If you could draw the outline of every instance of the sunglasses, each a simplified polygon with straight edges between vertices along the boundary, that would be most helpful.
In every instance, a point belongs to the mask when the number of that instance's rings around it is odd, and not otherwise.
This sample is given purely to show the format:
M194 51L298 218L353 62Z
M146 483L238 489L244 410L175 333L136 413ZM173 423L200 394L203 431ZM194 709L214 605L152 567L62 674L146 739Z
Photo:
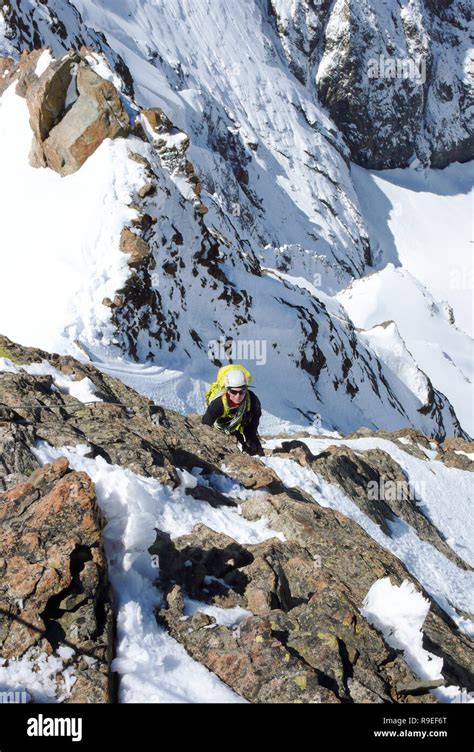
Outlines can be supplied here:
M236 395L245 394L246 392L246 387L244 387L240 389L238 388L228 388L227 392L228 391L231 394Z

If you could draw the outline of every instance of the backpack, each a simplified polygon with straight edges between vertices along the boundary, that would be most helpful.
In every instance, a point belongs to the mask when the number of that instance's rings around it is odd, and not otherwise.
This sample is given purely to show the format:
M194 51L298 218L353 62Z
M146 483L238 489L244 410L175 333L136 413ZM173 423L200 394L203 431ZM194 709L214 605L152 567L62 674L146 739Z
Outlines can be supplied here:
M248 387L250 386L252 378L250 373L244 366L233 364L221 367L218 372L216 381L213 382L206 393L205 397L207 406L214 399L225 394L226 388L225 381L225 377L228 372L232 370L240 370L246 375Z

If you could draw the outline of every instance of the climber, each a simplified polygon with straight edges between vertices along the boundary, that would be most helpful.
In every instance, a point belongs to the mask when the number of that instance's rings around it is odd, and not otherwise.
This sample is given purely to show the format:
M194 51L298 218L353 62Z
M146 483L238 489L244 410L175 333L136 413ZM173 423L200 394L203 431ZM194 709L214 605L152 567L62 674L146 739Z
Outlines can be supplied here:
M257 396L249 390L251 375L243 366L229 365L222 368L218 371L217 379L211 386L206 395L207 409L202 418L202 423L216 428L234 436L241 446L243 451L251 455L264 455L263 449L258 436L257 431L261 414L261 404Z

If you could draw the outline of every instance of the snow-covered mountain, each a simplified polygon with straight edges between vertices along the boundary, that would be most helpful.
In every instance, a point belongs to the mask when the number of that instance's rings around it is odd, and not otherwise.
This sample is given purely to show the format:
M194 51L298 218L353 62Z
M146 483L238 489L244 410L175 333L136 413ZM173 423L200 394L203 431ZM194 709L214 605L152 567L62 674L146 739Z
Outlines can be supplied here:
M0 49L9 59L3 62L0 107L2 182L1 271L8 284L0 302L0 330L16 341L89 358L159 402L185 412L202 410L204 389L228 354L250 367L265 410L264 430L310 424L347 432L364 425L394 430L408 424L437 437L473 432L469 400L472 378L469 283L437 285L470 264L467 209L472 170L469 164L443 170L403 171L415 179L388 181L350 163L351 156L366 166L405 166L411 157L440 166L451 158L470 159L466 125L457 113L467 105L456 67L463 56L466 31L460 21L452 35L436 31L449 9L418 3L388 15L389 2L357 10L340 1L332 4L214 0L160 2L79 0L3 3ZM437 96L442 87L433 71L410 115L410 137L380 115L381 101L385 112L409 122L400 105L399 78L380 78L363 93L353 84L365 63L357 48L365 40L368 55L411 53L416 38L431 46L438 70L444 56L455 62L455 100ZM84 129L98 83L93 74L114 84L120 129L104 131L80 162L63 145L73 131L84 149ZM407 208L435 194L437 217L430 213L438 248L426 247L426 222ZM450 237L435 230L455 205L458 219ZM15 74L21 50L50 48L24 57ZM379 138L368 152L364 128ZM395 145L386 161L379 160L387 141ZM368 97L367 113L351 92ZM35 130L34 166L27 161ZM74 61L64 54L82 48L81 57ZM53 117L44 116L55 99ZM353 43L345 46L347 28Z
M0 518L2 530L0 600L0 692L21 686L33 702L189 702L472 703L473 572L472 477L474 462L472 269L471 208L474 166L468 0L0 0ZM244 362L263 405L263 457L237 452L234 439L201 424L205 392L221 363Z
M288 52L306 81L315 80L319 96L347 140L354 160L359 164L377 169L406 166L415 158L425 165L441 168L452 162L472 159L474 140L471 117L474 77L472 66L472 6L469 0L414 0L396 3L391 0L337 0L333 3L316 3L317 24L311 16L312 3L301 2L275 2L273 6L282 8L281 30L293 44L288 44ZM306 9L306 24L300 22Z

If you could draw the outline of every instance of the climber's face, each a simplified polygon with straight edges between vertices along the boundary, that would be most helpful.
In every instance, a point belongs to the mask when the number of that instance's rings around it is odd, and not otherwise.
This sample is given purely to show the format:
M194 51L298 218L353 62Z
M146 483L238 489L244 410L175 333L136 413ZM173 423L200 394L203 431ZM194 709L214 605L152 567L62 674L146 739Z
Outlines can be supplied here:
M241 387L228 387L227 392L233 402L241 403L245 396L247 390L245 386Z

